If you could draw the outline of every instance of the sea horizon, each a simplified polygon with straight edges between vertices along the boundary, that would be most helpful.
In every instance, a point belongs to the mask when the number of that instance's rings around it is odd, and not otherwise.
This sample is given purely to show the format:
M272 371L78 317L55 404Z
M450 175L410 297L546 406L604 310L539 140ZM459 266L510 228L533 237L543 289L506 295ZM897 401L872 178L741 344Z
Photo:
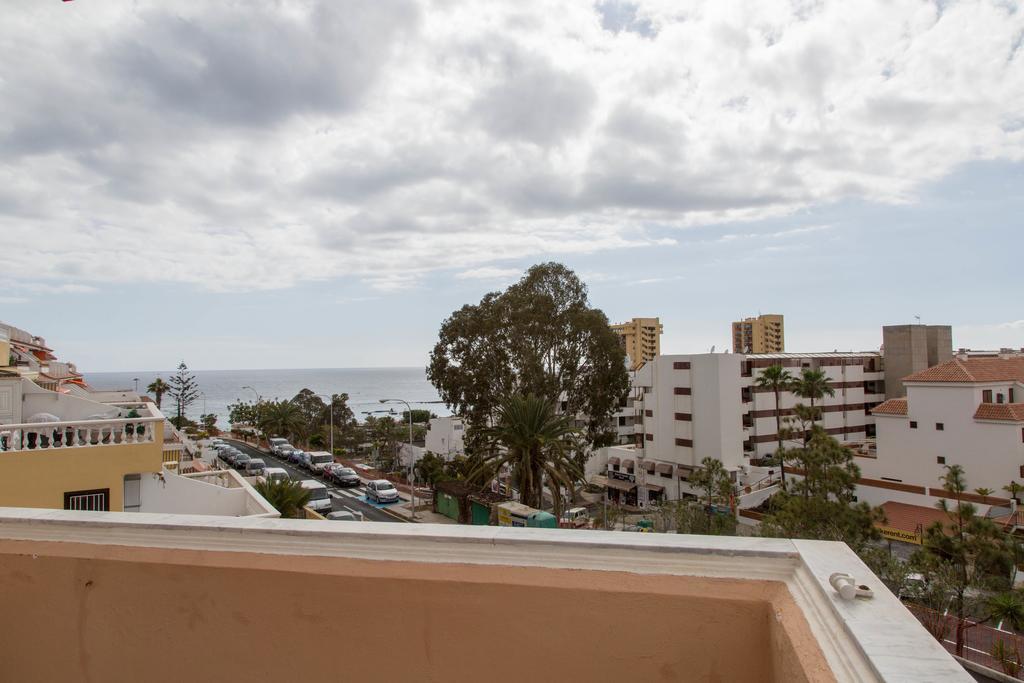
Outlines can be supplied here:
M254 401L257 397L267 400L288 400L305 388L324 395L345 393L349 395L348 404L359 421L365 420L366 414L392 410L400 414L405 408L401 404L381 405L380 399L404 399L413 407L427 409L439 415L447 415L451 412L439 400L437 392L427 379L426 368L415 366L356 368L295 368L220 370L188 370L195 376L200 390L204 395L187 408L186 416L196 421L204 412L217 415L217 426L225 430L229 424L229 405L239 401ZM146 394L146 388L157 376L167 381L176 371L139 370L104 372L91 371L82 373L87 383L97 390L134 389L137 377L139 393ZM165 402L163 408L166 415L172 415Z

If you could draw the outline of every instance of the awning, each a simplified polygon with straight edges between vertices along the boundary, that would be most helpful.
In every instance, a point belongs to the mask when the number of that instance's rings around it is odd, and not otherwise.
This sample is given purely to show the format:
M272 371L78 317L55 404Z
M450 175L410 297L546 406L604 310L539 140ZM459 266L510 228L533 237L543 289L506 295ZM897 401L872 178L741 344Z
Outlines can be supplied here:
M648 473L654 473L655 471L655 463L653 462L645 462L644 467Z
M631 491L636 488L636 483L617 479L612 479L610 478L607 483L607 487L623 491Z
M634 466L634 460L632 459L624 459L621 463L622 467L629 468L633 468Z
M656 467L656 471L660 474L667 474L671 475L673 468L672 464L664 463L657 463Z
M691 466L683 465L676 465L677 474L678 478L683 479L688 479L691 475L695 468Z
M620 461L620 458L616 456L610 456L608 459L608 464L611 465L619 465Z
M664 492L664 486L655 484L651 484L647 483L646 488L651 492Z

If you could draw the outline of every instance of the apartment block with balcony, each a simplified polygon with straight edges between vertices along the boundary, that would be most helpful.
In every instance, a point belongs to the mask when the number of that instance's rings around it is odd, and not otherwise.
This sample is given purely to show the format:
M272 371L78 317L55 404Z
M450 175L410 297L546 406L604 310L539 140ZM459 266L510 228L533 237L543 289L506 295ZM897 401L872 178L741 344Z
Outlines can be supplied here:
M443 525L386 525L192 516L0 509L0 577L13 588L0 594L0 617L17 624L0 642L5 677L11 680L326 680L345 679L517 681L532 678L569 681L718 680L737 682L970 681L963 669L844 544L812 541ZM843 600L830 583L832 573L848 574L872 596ZM382 615L388 618L367 618L338 636L338 614ZM243 645L240 656L230 656L219 646L226 636Z
M732 344L734 353L758 354L767 353L781 353L785 351L784 316L777 314L763 314L753 318L747 318L732 323Z
M154 404L142 400L133 392L93 392L77 373L54 386L52 379L62 379L42 372L22 355L27 352L10 353L9 344L27 345L25 338L35 340L35 347L26 347L30 356L52 366L56 361L52 351L39 339L21 331L12 339L7 325L0 340L0 359L9 363L0 367L0 506L100 511L155 512L241 516L279 516L248 482L234 472L179 474L180 451L165 447L164 436L170 426Z
M660 355L660 338L664 328L658 317L654 318L634 318L629 322L614 324L610 328L617 333L629 358L631 368L635 369Z
M777 490L779 468L761 465L761 459L776 452L778 440L774 394L757 388L756 379L768 367L781 364L797 376L803 368L823 370L836 394L818 402L823 412L818 424L838 440L852 442L874 436L874 420L869 411L884 400L883 371L880 353L860 353L663 355L634 373L631 401L634 408L634 444L606 449L599 457L606 462L610 499L640 508L660 499L675 499L696 493L687 482L706 456L721 460L740 488L739 507L755 507ZM793 406L804 400L787 391L781 393L779 412L783 419L793 414Z
M890 501L933 508L940 499L948 496L939 483L946 466L962 465L970 489L991 489L991 495L967 494L966 498L986 511L990 505L999 508L1013 506L1003 488L1013 481L1024 484L1024 356L1008 354L1004 356L955 358L901 379L907 396L888 400L873 410L877 434L875 451L857 458L863 476L858 488L858 498L879 505Z

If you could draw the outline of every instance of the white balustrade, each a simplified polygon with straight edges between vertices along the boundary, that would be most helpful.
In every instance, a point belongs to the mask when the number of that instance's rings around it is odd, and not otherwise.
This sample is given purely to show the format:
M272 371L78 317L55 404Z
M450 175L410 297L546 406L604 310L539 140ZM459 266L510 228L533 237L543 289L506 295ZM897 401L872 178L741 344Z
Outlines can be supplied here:
M163 417L137 417L99 420L86 420L0 425L0 452L39 451L100 446L152 443L155 439L156 425L163 421Z

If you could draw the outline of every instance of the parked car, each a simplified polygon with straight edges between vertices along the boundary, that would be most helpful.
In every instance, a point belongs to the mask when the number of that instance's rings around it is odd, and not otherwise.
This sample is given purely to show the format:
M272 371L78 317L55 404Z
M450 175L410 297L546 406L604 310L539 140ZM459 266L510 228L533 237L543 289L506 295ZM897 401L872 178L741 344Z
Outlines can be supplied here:
M309 471L310 467L310 454L304 451L300 451L297 457L296 464L300 467Z
M220 459L230 466L233 464L233 461L236 456L242 453L236 449L232 448L230 449L226 449L220 452L219 455Z
M390 481L382 479L369 482L366 486L367 498L373 500L378 503L387 503L396 502L400 499L398 491Z
M334 511L325 515L326 519L333 521L363 521L363 515L361 512L345 510Z
M563 528L580 528L585 527L590 523L589 511L584 507L574 507L564 513L558 525Z
M316 480L311 479L301 480L301 486L305 489L310 492L310 498L307 506L314 510L330 510L333 504L325 484Z
M287 451L284 457L288 462L295 464L300 464L302 456L305 452L300 449L292 448Z
M241 470L245 467L245 463L252 459L251 456L244 453L240 453L235 455L231 461L231 467L237 470Z
M272 448L271 452L281 458L286 458L289 452L296 448L290 444L286 442L273 448Z
M308 454L308 469L315 474L321 474L326 467L334 462L334 457L329 453L325 451L316 451Z
M269 482L278 481L289 481L290 477L288 473L284 468L274 467L265 467L263 473L263 478Z
M280 437L275 437L268 439L268 445L271 453L277 454L279 447L283 446L288 445L287 439Z
M266 468L264 460L257 458L250 458L249 460L245 461L239 469L245 476L258 476L263 474Z
M357 473L352 469L339 464L332 464L324 472L324 477L340 486L346 487L359 486L361 481Z

